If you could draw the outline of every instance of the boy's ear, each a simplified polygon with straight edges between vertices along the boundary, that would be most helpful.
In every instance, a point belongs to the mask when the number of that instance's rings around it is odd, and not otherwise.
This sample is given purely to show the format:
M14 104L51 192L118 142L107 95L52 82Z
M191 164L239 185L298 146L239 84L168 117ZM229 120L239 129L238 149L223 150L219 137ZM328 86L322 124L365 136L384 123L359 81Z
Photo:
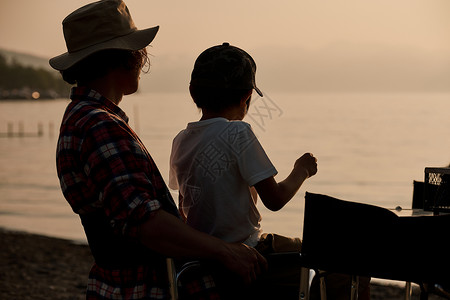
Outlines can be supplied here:
M244 104L248 106L249 104L248 102L247 104L247 100L249 103L250 99L250 96L251 98L252 92L254 90L250 90L246 93L245 93L243 97L241 98L240 103L241 105L245 105Z

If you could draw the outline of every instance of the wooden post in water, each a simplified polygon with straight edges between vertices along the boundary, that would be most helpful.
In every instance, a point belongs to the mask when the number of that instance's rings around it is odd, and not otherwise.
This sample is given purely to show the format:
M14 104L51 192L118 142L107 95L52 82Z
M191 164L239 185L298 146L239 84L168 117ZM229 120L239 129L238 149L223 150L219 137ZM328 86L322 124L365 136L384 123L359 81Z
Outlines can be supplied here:
M18 134L21 138L22 137L24 136L24 125L22 121L20 121L18 127L19 125Z
M39 137L43 136L43 125L40 121L38 124L38 133L37 133Z
M53 138L54 130L54 126L53 122L49 122L49 137L52 138Z
M36 131L30 131L26 132L24 122L20 121L16 123L18 126L16 130L13 122L8 122L7 124L7 128L6 133L0 132L0 137L6 137L10 138L14 137L18 137L22 138L27 137L43 137L44 135L44 126L43 122L38 122ZM49 130L49 136L51 139L54 135L54 126L53 122L49 122L48 126Z
M8 137L12 137L13 135L13 123L9 122L7 125L7 135Z

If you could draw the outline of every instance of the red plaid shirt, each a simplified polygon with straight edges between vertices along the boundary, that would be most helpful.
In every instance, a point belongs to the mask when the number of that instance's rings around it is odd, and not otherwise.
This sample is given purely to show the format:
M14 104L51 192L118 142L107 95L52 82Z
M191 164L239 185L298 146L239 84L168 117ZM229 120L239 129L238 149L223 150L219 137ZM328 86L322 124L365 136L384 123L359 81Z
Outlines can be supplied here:
M82 215L101 210L108 217L113 234L137 240L139 226L153 215L151 213L161 208L178 216L176 206L154 162L143 144L128 124L128 117L120 108L93 90L79 87L72 89L71 100L63 117L57 149L57 169L63 194L75 213ZM169 299L167 274L163 263L148 263L143 265L116 269L101 267L95 264L90 272L87 295L89 299ZM211 286L211 282L207 279L199 281L199 285L205 289Z

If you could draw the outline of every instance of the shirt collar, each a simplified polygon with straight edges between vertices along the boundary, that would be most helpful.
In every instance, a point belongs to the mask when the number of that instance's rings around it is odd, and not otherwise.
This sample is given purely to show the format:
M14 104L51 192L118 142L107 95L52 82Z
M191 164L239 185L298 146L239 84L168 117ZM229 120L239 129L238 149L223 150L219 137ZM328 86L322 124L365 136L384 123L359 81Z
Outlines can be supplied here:
M129 119L125 112L121 108L105 97L96 91L87 87L72 87L70 97L71 101L90 101L99 103L109 111L117 115L127 123Z

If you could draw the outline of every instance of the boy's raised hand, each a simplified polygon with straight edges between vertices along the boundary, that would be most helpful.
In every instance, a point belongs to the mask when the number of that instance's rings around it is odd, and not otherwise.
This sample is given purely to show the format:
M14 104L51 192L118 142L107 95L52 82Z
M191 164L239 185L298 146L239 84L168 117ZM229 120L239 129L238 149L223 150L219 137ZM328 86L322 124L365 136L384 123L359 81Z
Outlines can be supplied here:
M289 175L282 182L276 182L273 176L267 178L255 184L255 187L262 201L267 208L273 211L276 211L282 208L285 204L291 200L306 179L316 174L317 172L317 159L310 153L305 153L295 161L293 169Z
M314 157L312 153L306 153L296 160L294 167L294 169L298 169L303 168L307 175L306 179L316 174L317 172L317 158Z

